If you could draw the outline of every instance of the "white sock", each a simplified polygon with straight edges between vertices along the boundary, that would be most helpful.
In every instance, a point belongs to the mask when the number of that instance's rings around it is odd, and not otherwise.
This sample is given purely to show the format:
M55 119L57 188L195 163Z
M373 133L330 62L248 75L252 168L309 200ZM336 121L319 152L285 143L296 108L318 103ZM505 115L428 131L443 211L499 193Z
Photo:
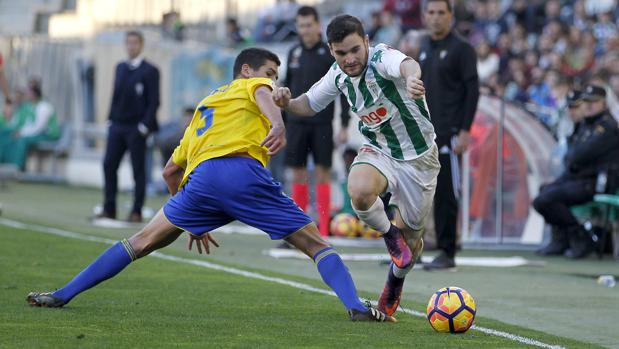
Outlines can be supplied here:
M410 265L403 269L402 268L398 268L395 264L392 263L392 271L395 277L402 279L403 278L412 270L415 263L415 261L413 261L413 262L409 264Z
M359 210L352 205L359 219L366 223L372 228L384 234L388 232L391 226L391 223L388 218L384 210L384 205L379 196L374 203L367 211L363 211Z

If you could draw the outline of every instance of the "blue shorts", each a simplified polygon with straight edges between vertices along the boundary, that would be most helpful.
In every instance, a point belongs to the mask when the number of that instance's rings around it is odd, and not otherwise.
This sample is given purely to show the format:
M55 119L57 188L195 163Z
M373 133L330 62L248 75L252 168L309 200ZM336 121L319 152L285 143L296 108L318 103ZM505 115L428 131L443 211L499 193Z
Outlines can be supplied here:
M237 220L268 233L271 239L282 239L304 227L313 221L289 197L284 194L279 183L274 181L269 171L260 164L257 160L243 157L222 157L207 160L199 164L190 175L187 182L163 207L165 216L174 225L195 235L200 235Z

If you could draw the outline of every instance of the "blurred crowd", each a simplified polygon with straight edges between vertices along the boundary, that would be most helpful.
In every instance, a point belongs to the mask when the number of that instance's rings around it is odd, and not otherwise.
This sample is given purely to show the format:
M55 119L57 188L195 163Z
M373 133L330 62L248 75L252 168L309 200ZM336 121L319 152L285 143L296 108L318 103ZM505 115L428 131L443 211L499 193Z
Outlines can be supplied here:
M588 83L595 83L606 87L609 106L615 118L619 118L619 104L617 100L619 93L619 60L619 11L614 0L532 0L455 0L454 7L457 31L467 38L476 49L478 57L478 71L483 93L504 96L509 101L521 103L530 111L557 137L562 137L571 131L561 127L562 121L570 119L564 116L566 108L566 95L571 89L581 88ZM372 41L391 44L413 57L417 56L420 38L423 34L421 0L384 0L382 9L371 14L367 24Z
M596 83L606 87L609 107L614 117L619 119L619 59L619 9L615 0L454 0L455 27L476 49L478 57L478 71L483 93L503 96L509 101L522 104L530 111L558 138L564 137L572 131L566 116L566 95L572 89L578 89L589 83ZM423 11L423 0L384 0L379 8L365 16L365 26L372 42L389 44L413 57L417 57L421 38L424 34ZM278 0L275 5L262 11L258 16L257 26L250 33L244 33L234 19L229 19L228 28L231 44L262 42L278 42L294 36L294 14L299 5L295 0Z

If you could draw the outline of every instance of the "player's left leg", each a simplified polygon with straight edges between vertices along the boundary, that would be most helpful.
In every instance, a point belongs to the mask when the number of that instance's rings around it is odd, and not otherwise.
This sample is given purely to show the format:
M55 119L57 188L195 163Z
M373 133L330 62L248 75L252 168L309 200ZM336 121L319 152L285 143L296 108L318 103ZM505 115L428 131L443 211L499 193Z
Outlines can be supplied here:
M183 231L170 223L161 209L142 230L128 239L124 239L118 242L104 252L94 261L65 286L53 292L40 293L32 292L28 295L27 300L30 305L50 307L60 307L66 304L80 293L116 275L133 261L168 245L179 237Z
M320 236L316 225L312 222L296 232L286 237L285 240L313 259L323 280L336 294L348 310L351 320L360 321L395 322L394 318L363 304L358 296L355 284L348 270L337 252L324 241Z
M378 305L378 309L388 315L394 314L400 303L405 277L412 269L423 249L423 229L416 230L406 225L403 220L400 211L396 208L394 217L395 224L401 231L412 251L412 262L404 268L399 268L392 262L390 265L386 282L383 290L379 298Z

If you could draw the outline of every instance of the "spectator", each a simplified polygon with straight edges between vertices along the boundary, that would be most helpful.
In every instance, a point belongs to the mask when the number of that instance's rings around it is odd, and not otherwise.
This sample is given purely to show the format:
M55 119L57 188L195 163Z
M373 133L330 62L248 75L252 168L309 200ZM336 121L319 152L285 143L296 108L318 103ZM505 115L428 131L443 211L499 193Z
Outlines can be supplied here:
M613 21L612 14L609 10L609 12L600 13L596 15L596 20L592 27L592 31L593 35L597 42L596 52L601 53L606 52L607 46L607 41L612 37L617 35L617 25Z
M374 42L374 39L376 34L381 27L381 11L373 11L371 14L371 21L367 34L370 40L370 41Z
M128 222L142 222L141 212L145 197L146 177L145 169L146 153L146 138L159 129L156 115L159 104L159 72L157 68L145 59L142 53L144 44L143 35L137 31L130 31L126 33L125 42L128 56L128 60L119 63L116 67L114 88L109 116L110 123L108 130L107 146L103 164L105 183L103 212L97 217L116 219L117 172L124 154L129 149L135 183L133 208L128 218Z
M399 40L401 36L401 29L395 22L392 14L387 11L383 11L380 15L380 27L376 32L374 36L374 43L384 43L391 46L397 46Z
M485 82L490 76L497 73L499 69L499 64L500 60L498 55L490 50L490 45L485 41L481 41L478 45L476 49L478 59L477 64L477 69L479 78L481 82Z
M410 30L405 34L403 38L400 42L398 49L405 54L410 57L419 57L421 41L424 35L425 35L423 31L414 30Z
M12 107L12 102L9 88L7 80L5 75L4 68L4 60L2 55L0 52L0 89L4 96L4 105L3 114L7 117L12 114L11 105Z
M58 139L60 132L57 119L52 104L43 99L40 86L38 82L33 81L29 84L26 97L32 106L32 113L22 114L18 114L16 127L18 127L13 133L10 141L4 146L3 155L4 162L13 164L21 170L25 170L26 159L28 151L31 146L44 141L52 141Z
M457 217L458 213L459 181L459 157L467 148L470 141L469 130L476 112L479 93L479 84L475 49L451 29L453 14L450 0L428 0L424 6L424 18L430 34L423 41L419 60L426 89L426 97L437 137L436 142L439 149L439 159L441 167L438 177L434 206L434 213L438 246L441 252L430 264L423 265L427 269L445 269L455 267Z
M585 32L581 34L576 34L576 32L571 32L570 39L568 42L568 47L561 61L560 72L565 75L572 77L581 76L589 72L595 66L595 39L590 32Z
M295 15L299 7L295 0L278 0L274 6L265 9L258 14L258 19L255 31L255 41L262 42L281 41L294 31L294 25Z
M334 147L333 136L333 130L334 104L332 103L313 117L309 118L286 113L287 143L285 158L285 164L293 170L292 198L302 210L306 211L309 203L308 172L306 167L308 155L312 155L315 164L316 200L316 206L318 213L319 230L322 236L329 235L331 191L331 175L332 155ZM287 72L285 80L285 86L289 87L294 98L308 90L313 85L330 69L334 62L334 58L330 55L329 47L322 39L318 13L314 7L304 6L297 11L296 26L301 42L291 48L288 55ZM349 109L347 101L341 98L341 130L337 137L338 143L344 143L347 138L346 131L349 119Z
M422 0L383 0L383 10L389 12L399 19L401 32L405 33L409 30L414 29L419 29L422 27L421 14Z
M248 42L241 32L241 29L238 23L236 18L228 18L226 21L226 31L228 43L228 46L234 46Z
M189 125L194 115L194 107L187 107L183 109L182 115L180 118L173 120L161 125L160 130L155 136L155 145L159 150L161 154L164 167L172 155L175 149L179 144L180 141L184 134L185 130Z

